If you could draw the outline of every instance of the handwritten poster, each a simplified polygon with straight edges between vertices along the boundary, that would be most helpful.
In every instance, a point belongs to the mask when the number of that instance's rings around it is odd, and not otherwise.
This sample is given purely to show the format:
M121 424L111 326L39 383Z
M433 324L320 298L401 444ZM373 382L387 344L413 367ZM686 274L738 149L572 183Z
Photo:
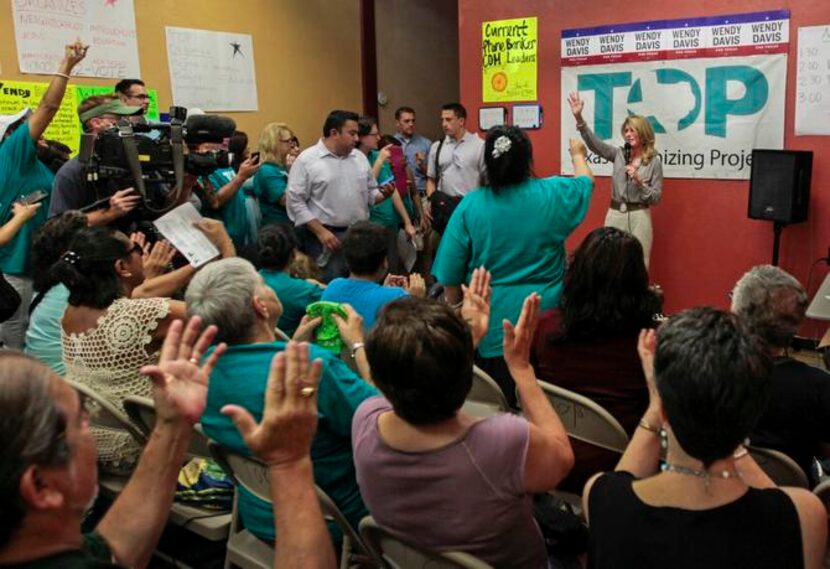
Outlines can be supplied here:
M538 48L537 17L482 22L482 85L484 102L533 101L537 100L537 70Z
M57 114L45 132L44 137L51 140L56 140L70 147L74 156L79 148L81 128L77 113L77 107L85 97L96 94L112 94L114 90L110 87L103 87L76 85L69 85ZM13 114L28 106L34 111L48 88L48 83L42 82L30 82L8 81L0 79L0 114ZM150 110L158 108L158 96L156 90L148 90L151 102ZM153 115L148 111L148 119L157 121L158 115Z
M174 105L188 107L197 107L207 111L258 111L258 105L252 35L171 27L166 27L166 33L168 60Z
M795 122L795 135L830 135L830 25L826 26L803 27L798 29L798 53Z
M105 78L141 78L133 0L69 0L55 1L33 0L12 0L12 7L19 66L21 73L50 74L57 70L64 53L64 46L79 38L91 46L87 57L75 68L74 75Z

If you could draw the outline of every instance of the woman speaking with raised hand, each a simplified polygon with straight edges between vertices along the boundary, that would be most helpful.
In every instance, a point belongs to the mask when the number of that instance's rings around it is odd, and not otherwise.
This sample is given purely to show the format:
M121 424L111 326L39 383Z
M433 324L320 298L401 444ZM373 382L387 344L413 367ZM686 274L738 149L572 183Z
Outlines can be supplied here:
M662 162L655 148L655 135L650 123L645 117L634 115L627 116L621 127L621 132L626 144L620 148L601 141L588 126L582 115L584 102L576 91L568 95L568 102L577 124L577 128L589 149L613 164L611 200L604 226L614 227L633 234L642 243L646 268L649 264L653 235L650 207L657 204L661 199L663 182Z

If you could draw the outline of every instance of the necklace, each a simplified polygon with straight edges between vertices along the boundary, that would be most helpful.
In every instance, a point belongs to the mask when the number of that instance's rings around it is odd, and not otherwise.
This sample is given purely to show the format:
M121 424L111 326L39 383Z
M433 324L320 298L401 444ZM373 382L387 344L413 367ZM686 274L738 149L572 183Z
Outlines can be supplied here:
M736 470L724 470L713 472L703 469L695 469L690 467L664 462L661 467L662 472L674 472L682 475L686 475L704 479L706 492L708 493L711 478L729 479L734 478L743 480L741 473Z

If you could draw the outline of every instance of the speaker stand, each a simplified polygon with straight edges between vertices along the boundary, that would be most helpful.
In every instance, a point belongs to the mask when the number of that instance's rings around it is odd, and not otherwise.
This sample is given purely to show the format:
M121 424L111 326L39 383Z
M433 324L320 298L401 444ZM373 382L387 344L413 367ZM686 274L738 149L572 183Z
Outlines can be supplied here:
M774 234L773 246L772 263L773 266L778 266L779 256L780 240L782 231L786 224L776 221L773 226Z

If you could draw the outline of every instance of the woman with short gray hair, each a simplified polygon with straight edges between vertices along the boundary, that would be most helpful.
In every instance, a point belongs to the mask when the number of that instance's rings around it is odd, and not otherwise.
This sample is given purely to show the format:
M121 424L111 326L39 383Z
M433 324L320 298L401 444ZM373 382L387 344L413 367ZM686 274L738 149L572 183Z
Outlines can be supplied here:
M217 325L219 330L215 341L228 343L227 351L219 361L211 376L206 409L201 421L206 434L221 445L240 453L251 455L229 416L221 412L229 403L247 409L256 417L261 417L271 361L275 354L285 350L286 344L276 339L275 328L283 309L277 296L247 260L235 258L218 261L200 271L191 281L185 296L188 315L201 317L205 325ZM309 358L322 360L324 370L318 388L308 387L310 397L317 389L320 418L311 453L316 484L328 494L355 527L367 512L360 495L355 477L350 436L352 416L362 401L378 394L375 389L351 371L338 357L327 350L311 345ZM275 540L272 506L239 487L239 511L246 528L262 540ZM320 320L305 316L293 338L299 341L307 340ZM362 343L357 342L354 349L362 348Z

